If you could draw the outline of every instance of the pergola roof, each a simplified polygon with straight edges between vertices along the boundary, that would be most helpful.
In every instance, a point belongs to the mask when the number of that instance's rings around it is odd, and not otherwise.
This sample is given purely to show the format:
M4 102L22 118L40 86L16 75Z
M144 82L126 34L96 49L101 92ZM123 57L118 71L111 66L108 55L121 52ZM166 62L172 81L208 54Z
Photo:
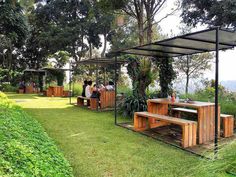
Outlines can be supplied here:
M139 46L137 46L109 53L108 56L116 56L120 54L133 54L147 56L153 56L165 58L168 57L177 57L186 55L190 55L199 53L215 51L216 49L216 28L212 28L210 29L204 30L175 37ZM219 50L223 50L235 48L236 44L236 34L235 32L219 29Z
M77 64L87 65L91 65L95 64L100 65L108 65L115 64L115 60L111 58L93 58L89 59L83 60L77 62ZM116 64L124 64L128 62L127 60L119 59L117 59Z
M60 71L71 71L74 69L64 68L55 68L45 67L43 68L42 69L42 70L47 71L57 71L55 70Z
M41 73L45 73L45 70L39 69L38 70L34 69L26 69L22 72L28 72Z

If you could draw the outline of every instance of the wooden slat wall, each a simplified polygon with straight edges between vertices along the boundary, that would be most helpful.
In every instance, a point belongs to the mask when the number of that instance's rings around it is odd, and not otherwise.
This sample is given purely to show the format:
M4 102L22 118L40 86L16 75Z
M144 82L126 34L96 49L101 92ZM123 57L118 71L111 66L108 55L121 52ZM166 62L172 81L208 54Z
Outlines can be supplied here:
M209 141L214 140L215 132L215 109L214 105L210 106L206 106L198 108L198 143L201 144L202 144ZM219 106L218 125L218 133L220 136L220 108Z
M115 91L101 91L100 99L100 103L101 109L106 108L110 108L114 107L115 103Z

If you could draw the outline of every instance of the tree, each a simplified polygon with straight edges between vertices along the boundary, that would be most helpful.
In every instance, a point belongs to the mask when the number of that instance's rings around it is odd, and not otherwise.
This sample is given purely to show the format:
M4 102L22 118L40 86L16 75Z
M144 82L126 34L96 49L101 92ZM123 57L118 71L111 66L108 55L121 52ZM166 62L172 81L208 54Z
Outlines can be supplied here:
M6 41L4 46L2 45L0 53L2 56L1 58L6 61L2 61L2 67L7 68L11 71L13 64L13 59L14 59L12 55L14 49L17 48L21 47L24 43L28 33L28 25L21 6L20 5L16 0L10 0L3 3L0 3L0 35L2 39L3 37L5 42Z
M95 35L88 30L91 29L91 24L93 16L92 12L90 10L91 5L89 0L73 1L62 1L59 0L55 1L49 1L45 4L39 3L36 10L36 17L38 20L38 25L41 29L40 40L40 44L44 46L48 50L50 54L56 53L56 52L61 50L66 51L73 57L75 63L81 59L89 49L88 43L93 44L93 46L98 47L99 43L94 38L94 37L87 42L85 41L88 37L89 33ZM99 39L97 32L95 38Z
M201 54L188 56L179 57L175 62L175 65L179 73L183 73L184 74L186 78L185 89L185 94L188 94L189 80L192 78L199 78L206 70L211 68L211 64L213 57L210 53L205 53Z
M54 66L54 68L60 69L64 67L66 64L67 63L68 63L70 57L68 52L64 51L59 51L55 53L54 54L49 56L51 58L55 60L54 62L53 60Z
M172 11L168 13L163 17L157 21L156 22L154 18L160 12L165 4L166 4L167 0L131 0L127 2L127 3L123 8L124 12L132 17L137 20L138 25L139 43L141 45L145 43L145 42L150 43L152 42L153 32L153 25L159 23L164 19L173 14L179 9L179 2L177 2L176 7L175 9L172 9ZM145 38L145 33L146 35L146 41Z
M236 10L235 12L236 6L236 1L234 0L223 0L225 1L213 0L208 1L204 0L183 0L182 3L182 8L183 10L181 15L183 19L183 21L189 25L191 25L195 26L199 23L204 24L206 24L210 26L219 26L229 28L231 27L236 28Z

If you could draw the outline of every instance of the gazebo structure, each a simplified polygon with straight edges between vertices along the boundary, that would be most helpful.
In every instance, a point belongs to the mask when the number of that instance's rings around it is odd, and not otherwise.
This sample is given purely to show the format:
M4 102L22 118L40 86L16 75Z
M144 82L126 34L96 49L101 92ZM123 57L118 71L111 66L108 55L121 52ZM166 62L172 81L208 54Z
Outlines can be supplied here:
M215 99L213 115L214 115L214 121L212 122L214 130L214 135L213 133L214 141L214 152L217 153L218 149L218 138L219 110L218 98L219 68L219 51L222 50L233 49L236 45L236 32L229 31L218 27L214 27L212 28L200 31L179 36L159 41L158 41L143 45L120 50L108 53L107 56L111 57L115 57L115 61L117 61L117 57L124 54L130 54L162 58L177 57L202 53L207 52L215 52ZM118 125L117 120L117 112L115 108L115 124Z
M63 96L67 97L69 96L70 98L71 92L71 84L69 84L69 91L65 91L63 86L61 85L53 86L49 86L49 88L48 89L44 91L44 95L49 96L61 97ZM69 68L70 69L64 68L53 68L46 67L42 68L43 72L44 70L46 74L46 78L48 75L48 73L53 72L64 72L69 71L70 75L70 83L71 81L71 71L73 71L73 69ZM62 85L63 83L63 77L62 79Z
M46 75L46 71L41 69L35 70L37 69L25 69L23 72L23 79L26 83L26 73L29 73L32 77L32 75L36 75L38 76L38 80L39 86L40 91L42 91L43 87L43 81L41 80L43 80L41 76L45 76ZM22 89L19 89L19 93L24 93L22 92L29 93L35 93L39 91L37 90L38 91L34 90L34 85L31 84L33 83L27 83L29 84L25 86L25 90L23 92ZM40 83L41 81L42 83Z
M114 97L114 103L115 105L113 106L113 103L108 103L108 107L114 107L116 110L116 103L117 87L117 83L116 83L118 78L117 77L117 68L118 64L119 66L123 65L129 61L121 59L115 61L114 59L110 58L99 58L95 57L97 58L93 58L82 60L76 63L78 65L95 65L96 67L96 85L98 85L98 70L99 66L105 66L103 67L111 66L115 66L114 68L115 72L114 76L115 90L114 94L107 96L108 97ZM95 107L91 108L98 110L99 104L98 105L99 100L97 98L96 101ZM101 104L100 107L106 107L106 105ZM105 99L107 100L105 95L105 98L102 97L103 101ZM104 80L106 80L105 75L104 76ZM109 98L108 99L109 101Z

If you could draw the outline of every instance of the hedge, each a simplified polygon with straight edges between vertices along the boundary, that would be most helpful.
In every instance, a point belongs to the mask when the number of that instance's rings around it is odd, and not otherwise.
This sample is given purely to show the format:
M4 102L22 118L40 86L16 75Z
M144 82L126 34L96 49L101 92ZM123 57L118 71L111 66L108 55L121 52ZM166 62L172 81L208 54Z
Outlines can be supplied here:
M41 177L47 176L48 177L69 177L73 176L72 169L67 161L59 150L56 146L52 139L50 139L38 122L25 113L19 106L15 105L9 101L5 94L0 91L0 176L6 177L10 176L14 176L30 177L34 176Z

